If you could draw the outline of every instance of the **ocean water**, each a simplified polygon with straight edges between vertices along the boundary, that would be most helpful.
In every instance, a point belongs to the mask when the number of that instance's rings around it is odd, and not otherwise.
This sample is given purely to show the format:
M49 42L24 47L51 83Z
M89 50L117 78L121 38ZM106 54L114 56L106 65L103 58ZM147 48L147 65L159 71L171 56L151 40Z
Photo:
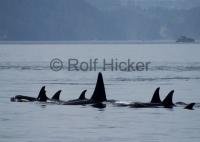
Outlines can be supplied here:
M101 141L106 142L133 142L186 142L190 141L195 142L199 142L200 138L200 108L196 106L194 110L186 110L181 107L176 107L172 109L158 108L143 108L137 109L126 107L116 107L109 105L103 109L94 108L90 106L67 106L39 103L18 103L10 102L10 97L17 95L37 96L39 91L42 86L46 85L47 94L50 98L57 90L62 89L61 99L66 100L78 98L82 90L87 89L86 97L90 97L94 89L98 72L101 71L103 74L106 91L108 99L114 99L122 101L141 101L148 102L151 98L154 91L157 87L160 87L160 94L162 99L166 96L168 92L174 89L174 102L181 101L188 103L193 102L200 102L200 44L0 44L0 141L3 142L53 142L57 141L62 142L97 142ZM112 71L108 67L106 71L102 71L103 59L109 62L113 59L118 62L125 62L129 59L134 62L150 62L148 71ZM97 58L99 62L97 71L68 71L68 60L71 58L76 59L80 62L88 62ZM55 58L59 58L62 62L64 67L59 71L53 71L50 67L50 62Z

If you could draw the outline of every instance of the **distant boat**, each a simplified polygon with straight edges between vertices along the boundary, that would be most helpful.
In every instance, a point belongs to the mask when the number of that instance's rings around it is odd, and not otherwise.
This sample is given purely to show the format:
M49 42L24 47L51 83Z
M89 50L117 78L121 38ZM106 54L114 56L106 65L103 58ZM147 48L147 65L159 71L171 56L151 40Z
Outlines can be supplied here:
M184 36L179 37L176 41L178 43L194 43L195 41L195 39Z

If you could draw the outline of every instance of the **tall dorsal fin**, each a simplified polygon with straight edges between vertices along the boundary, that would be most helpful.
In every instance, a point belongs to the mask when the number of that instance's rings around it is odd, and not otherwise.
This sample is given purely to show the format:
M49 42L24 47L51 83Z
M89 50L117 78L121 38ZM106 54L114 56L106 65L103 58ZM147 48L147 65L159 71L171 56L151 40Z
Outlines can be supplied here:
M62 90L57 91L53 96L52 99L54 100L58 100L59 102L60 98L60 94Z
M163 101L162 103L164 106L164 107L168 108L172 108L174 106L173 102L173 98L174 90L172 90L172 92L171 90Z
M82 91L82 92L79 98L77 99L81 100L85 100L86 99L85 94L87 90L86 90Z
M160 87L158 87L155 91L151 100L151 103L161 103L161 101L159 93Z
M41 89L37 98L37 100L42 102L46 102L48 98L47 99L45 88L45 87L44 85Z
M184 109L186 109L193 110L194 104L195 106L195 103L191 103L187 105Z
M96 103L98 103L102 102L107 101L105 89L104 84L102 73L100 72L98 75L96 86L92 96L90 100Z

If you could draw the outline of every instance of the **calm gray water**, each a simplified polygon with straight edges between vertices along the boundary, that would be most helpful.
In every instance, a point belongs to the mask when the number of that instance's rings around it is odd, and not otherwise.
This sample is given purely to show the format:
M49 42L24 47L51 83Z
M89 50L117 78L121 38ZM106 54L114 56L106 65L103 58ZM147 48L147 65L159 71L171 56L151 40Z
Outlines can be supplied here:
M109 60L116 57L120 62L129 59L136 62L138 61L151 62L149 71L137 72L105 71L103 73L108 99L115 99L123 101L149 101L155 89L159 86L161 87L161 98L165 97L170 90L175 89L174 102L178 101L191 102L200 102L200 44L121 44L117 45L111 44L83 44L44 45L29 44L17 45L2 44L0 47L0 142L53 142L57 141L62 142L97 142L101 141L106 142L170 142L186 142L190 141L195 142L199 142L200 138L200 110L197 106L194 111L185 110L181 107L177 107L173 109L155 108L136 109L123 107L114 107L110 105L103 109L99 109L88 106L71 106L49 105L38 103L16 103L10 102L10 97L17 95L22 95L37 96L41 86L46 85L48 96L52 96L59 89L63 90L61 98L65 100L77 98L83 89L88 89L87 97L90 97L93 91L98 72L90 71L75 71L69 72L66 68L58 72L52 71L49 66L50 62L53 58L60 58L65 64L69 58L76 58L82 61L86 61L97 58Z

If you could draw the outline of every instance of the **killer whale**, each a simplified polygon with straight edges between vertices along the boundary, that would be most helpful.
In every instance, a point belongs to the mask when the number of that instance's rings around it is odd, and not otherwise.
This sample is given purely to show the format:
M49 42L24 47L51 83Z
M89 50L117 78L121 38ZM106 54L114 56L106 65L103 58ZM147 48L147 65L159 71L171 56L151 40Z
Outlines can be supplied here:
M37 98L33 97L26 96L20 95L16 95L16 96L11 98L10 100L13 102L32 102L36 101L45 102L48 100L48 96L47 98L46 93L45 86L43 86L40 90L39 94Z
M155 91L152 98L150 102L153 103L161 103L162 102L160 98L160 94L159 93L160 87L158 87Z
M128 106L132 108L154 108L161 107L168 108L172 108L175 106L179 106L178 103L173 104L173 98L174 90L170 91L163 101L161 101L159 91L160 91L160 87L157 88L154 93L152 97L150 102L139 102L121 103L117 102L119 101L113 100L107 100L106 94L105 87L102 74L103 73L99 72L94 90L92 95L90 99L86 98L85 95L85 94L87 90L82 91L82 92L79 97L79 98L72 100L65 101L61 100L60 99L61 90L57 91L52 97L53 98L48 98L46 94L45 86L42 87L37 98L27 96L19 95L16 96L11 98L11 101L22 102L35 102L33 101L44 102L51 101L52 103L64 105L86 105L88 104L94 107L100 108L104 108L106 105L104 102L113 104L119 106ZM195 104L196 103L185 104L187 103L181 103L183 104L185 109L189 109L192 110Z
M191 103L187 105L183 108L186 109L193 110L193 108L195 104L196 103Z
M48 98L46 94L45 86L44 85L41 89L37 98L37 101L44 102L45 102L49 99Z
M51 100L59 101L60 99L60 95L62 90L57 91L52 97Z
M123 103L116 103L118 107L119 106L128 106L132 108L161 108L159 107L168 108L172 108L177 106L175 102L175 105L173 102L173 98L174 90L170 91L163 101L161 101L159 93L160 87L158 87L155 91L150 102L139 102ZM184 109L188 109L192 110L195 104L196 103L185 104L184 102Z
M117 101L113 101L113 104L117 106L123 106L121 107L125 106L124 107L128 106L137 107L146 107L156 105L160 105L162 102L160 98L159 92L160 88L159 86L156 90L155 90L150 102L125 102Z
M63 105L83 105L92 104L94 106L105 106L100 104L102 104L102 103L107 101L107 99L105 89L102 73L100 71L97 78L97 80L96 85L93 93L90 99L86 99L84 94L85 94L86 90L85 90L81 93L84 93L78 98L80 99L72 100L71 100L63 102Z
M129 107L130 106L132 108L146 108L144 107L148 108L149 106L149 108L154 107L152 108L156 107L159 107L172 108L174 105L172 101L173 96L174 92L174 90L170 91L163 101L161 101L159 93L159 89L161 88L157 88L150 102L145 103L141 102L134 102L130 103Z
M61 90L58 91L58 92L54 94L54 95L51 99L51 101L56 103L57 104L61 104L61 105L67 102L74 102L79 101L88 100L85 96L87 90L83 90L80 95L77 99L69 100L68 101L62 100L60 98Z
M88 90L83 90L80 95L78 99L69 100L66 102L73 102L80 101L84 101L85 99L85 101L89 100L89 99L85 97L85 95L87 91Z
M193 102L194 103L190 103L188 104L184 102L177 102L176 101L175 106L180 107L184 107L184 109L186 109L193 110L195 105L197 104Z
M70 100L66 101L60 100L60 98L61 90L57 91L53 96L51 99L47 97L46 93L45 86L42 87L37 98L33 97L25 96L21 95L17 95L17 96L11 98L11 101L16 102L35 102L33 101L45 102L49 101L54 102L58 104L67 105L78 105L93 104L97 104L93 106L104 106L99 103L101 103L105 101L107 101L105 89L102 73L99 73L98 76L95 88L91 98L89 99L88 100L85 96L85 94L87 90L82 91L82 92L78 99ZM97 105L98 104L100 105Z
M10 101L11 100L13 102L32 102L36 101L41 102L47 102L48 100L51 101L59 100L60 95L61 91L62 90L57 91L53 96L52 98L48 98L46 94L45 86L43 86L40 90L37 98L28 96L20 95L16 95L15 97L11 97Z

